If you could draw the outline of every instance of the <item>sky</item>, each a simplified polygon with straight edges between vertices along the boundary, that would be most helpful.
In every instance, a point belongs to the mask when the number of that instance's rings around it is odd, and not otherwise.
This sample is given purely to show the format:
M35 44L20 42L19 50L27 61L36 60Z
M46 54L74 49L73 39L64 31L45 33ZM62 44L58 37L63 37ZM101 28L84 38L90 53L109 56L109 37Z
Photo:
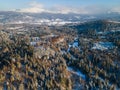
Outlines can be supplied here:
M58 13L62 13L66 14L71 12L74 13L88 14L99 13L113 12L117 12L120 13L120 0L0 0L0 11L7 11L18 10L22 12L27 12L38 13L43 12Z

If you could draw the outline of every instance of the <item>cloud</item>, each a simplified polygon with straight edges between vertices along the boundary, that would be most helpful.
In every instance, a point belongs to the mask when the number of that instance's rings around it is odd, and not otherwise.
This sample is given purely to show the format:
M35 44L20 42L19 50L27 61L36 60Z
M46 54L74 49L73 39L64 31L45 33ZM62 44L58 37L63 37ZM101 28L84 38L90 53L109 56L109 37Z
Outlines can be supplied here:
M103 7L99 6L86 6L82 7L84 6L78 7L64 6L62 6L58 5L47 8L42 4L35 1L34 1L29 3L29 7L28 8L24 8L20 10L20 12L24 12L35 13L43 13L41 12L55 13L68 14L69 13L84 14L95 14L102 13L107 11L108 10Z
M115 7L111 9L109 13L115 12L116 13L120 13L120 7Z
M97 14L106 13L108 10L108 8L106 8L103 6L104 7L94 5L92 6L86 6L74 7L60 6L56 6L55 9L56 13L61 13L66 14L70 13L83 14Z
M61 13L61 14L76 13L76 14L88 14L88 11L86 11L84 8L68 7L67 6L54 6L54 7L53 6L51 10L48 10L53 13ZM52 10L52 11L51 11Z
M34 1L29 3L29 7L28 8L24 8L20 10L20 12L24 12L35 13L40 13L45 11L45 10L42 4L38 3Z

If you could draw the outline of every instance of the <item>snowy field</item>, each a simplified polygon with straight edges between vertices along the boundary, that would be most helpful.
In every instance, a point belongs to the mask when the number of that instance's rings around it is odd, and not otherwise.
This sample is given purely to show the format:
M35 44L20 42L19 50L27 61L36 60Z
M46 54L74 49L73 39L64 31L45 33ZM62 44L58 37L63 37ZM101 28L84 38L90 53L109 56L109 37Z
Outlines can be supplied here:
M111 49L115 47L114 46L112 42L97 42L96 44L95 42L92 48L92 49L105 50Z

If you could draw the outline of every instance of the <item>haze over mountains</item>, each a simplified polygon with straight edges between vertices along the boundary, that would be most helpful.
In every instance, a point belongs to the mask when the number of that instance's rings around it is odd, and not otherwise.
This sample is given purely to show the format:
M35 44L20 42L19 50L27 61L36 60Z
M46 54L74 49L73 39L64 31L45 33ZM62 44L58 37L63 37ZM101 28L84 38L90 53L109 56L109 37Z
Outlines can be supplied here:
M81 23L94 20L104 19L116 21L120 21L120 14L118 13L114 13L100 14L96 14L98 15L94 14L90 15L85 14L81 14L71 13L65 14L57 13L59 14L47 13L25 13L21 12L5 11L1 11L0 14L0 23L3 24L3 23L10 24L20 24L25 23L34 24L38 24L53 25L61 25L73 23Z

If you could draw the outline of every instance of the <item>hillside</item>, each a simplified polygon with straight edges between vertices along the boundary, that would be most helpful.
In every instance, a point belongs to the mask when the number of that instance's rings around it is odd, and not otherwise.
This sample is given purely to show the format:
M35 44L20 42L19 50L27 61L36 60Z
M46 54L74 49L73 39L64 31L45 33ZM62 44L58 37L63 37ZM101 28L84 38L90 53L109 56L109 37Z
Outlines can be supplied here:
M0 88L6 90L12 89L21 90L99 90L97 89L106 90L115 90L113 89L120 90L120 60L119 62L120 54L120 21L113 21L109 19L90 19L92 20L87 19L83 22L79 20L75 24L73 20L72 23L67 23L60 25L50 25L45 23L40 24L36 24L31 18L27 16L27 19L23 18L26 15L32 16L32 18L36 16L36 14L30 14L26 13L22 14L14 12L0 12L4 15L0 21L2 23L0 27ZM15 21L23 20L25 22L19 23ZM64 19L68 16L61 20L68 22L68 21ZM34 20L40 19L38 13L38 18ZM51 20L47 23L51 23ZM50 16L47 16L47 20L48 18Z

